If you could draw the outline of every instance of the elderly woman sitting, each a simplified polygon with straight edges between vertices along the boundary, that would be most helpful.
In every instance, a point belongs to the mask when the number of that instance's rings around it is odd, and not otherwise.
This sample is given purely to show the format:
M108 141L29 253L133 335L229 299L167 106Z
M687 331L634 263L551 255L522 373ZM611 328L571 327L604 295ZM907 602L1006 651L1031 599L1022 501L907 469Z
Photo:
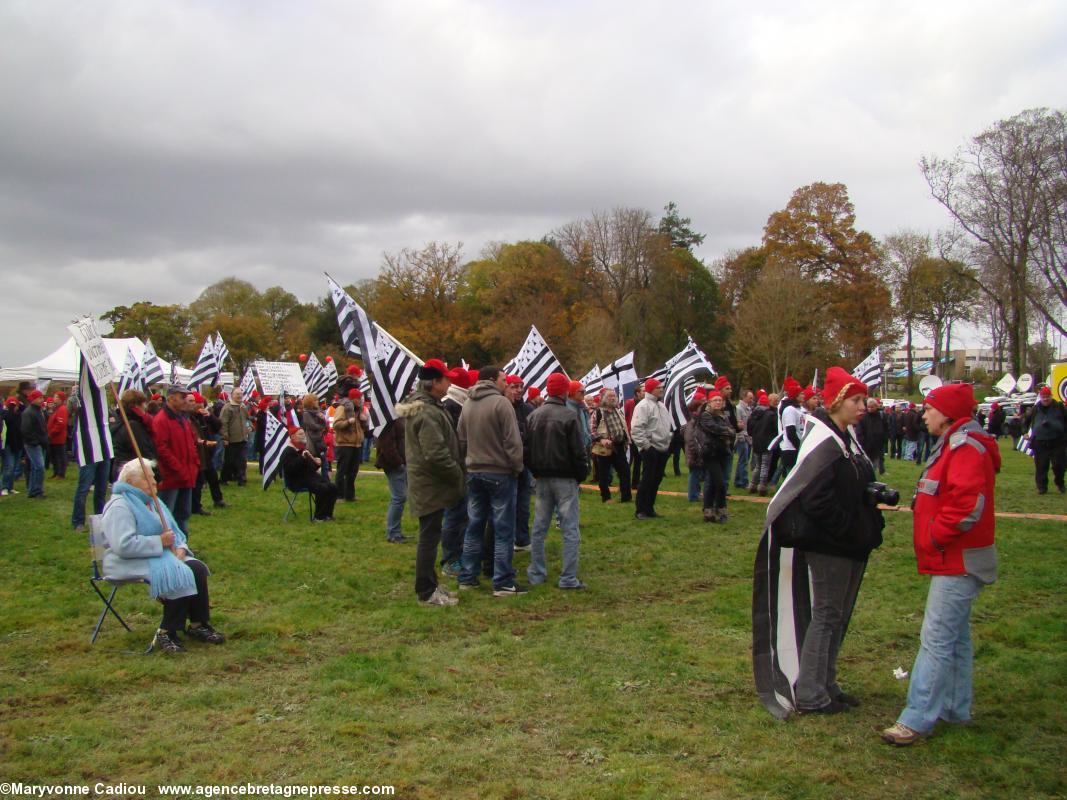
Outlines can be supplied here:
M195 558L186 543L186 538L165 504L154 502L151 496L155 489L152 461L135 459L124 464L112 489L113 494L103 511L103 530L108 548L103 561L106 574L121 579L143 579L149 581L149 595L162 601L164 609L162 621L150 649L158 648L167 654L185 651L177 632L183 629L189 638L212 644L222 644L226 638L211 627L207 579L209 572L205 564ZM162 509L166 525L162 525L156 507Z

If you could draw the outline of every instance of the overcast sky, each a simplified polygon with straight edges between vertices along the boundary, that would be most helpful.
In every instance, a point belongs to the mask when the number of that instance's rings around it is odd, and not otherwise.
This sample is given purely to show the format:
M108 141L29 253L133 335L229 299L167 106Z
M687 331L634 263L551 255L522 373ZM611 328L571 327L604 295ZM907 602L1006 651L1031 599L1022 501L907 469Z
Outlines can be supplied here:
M845 182L856 208L858 225L880 237L904 227L933 231L949 222L929 195L916 163L923 154L946 155L995 121L1034 106L1067 106L1067 2L672 2L351 2L347 0L185 0L181 2L0 0L0 308L0 365L15 366L41 358L63 342L71 319L133 302L187 303L218 278L234 274L262 287L280 284L305 301L324 296L323 269L345 283L377 274L382 253L435 240L464 243L465 256L475 258L486 242L539 238L554 227L597 209L637 205L657 213L672 199L707 239L699 254L709 262L728 250L758 243L767 215L784 206L795 188L816 181Z

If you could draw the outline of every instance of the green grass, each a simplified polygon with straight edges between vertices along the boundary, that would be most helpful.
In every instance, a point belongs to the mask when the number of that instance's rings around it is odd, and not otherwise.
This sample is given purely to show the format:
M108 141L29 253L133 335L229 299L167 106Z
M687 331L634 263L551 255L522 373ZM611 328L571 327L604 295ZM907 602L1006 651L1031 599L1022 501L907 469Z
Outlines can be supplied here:
M89 588L86 540L68 529L73 481L46 483L50 498L37 505L20 496L0 499L0 547L6 562L0 593L0 780L210 784L223 782L384 783L409 798L909 797L1061 797L1067 794L1067 558L1062 521L1000 520L1001 580L982 594L975 608L975 724L901 751L883 745L875 733L896 718L907 689L891 670L912 669L927 584L915 571L908 514L889 513L885 545L873 555L840 661L842 683L865 702L846 716L776 722L758 705L749 669L751 567L764 506L734 501L728 526L705 525L685 498L660 498L661 521L635 523L630 506L601 505L595 493L583 494L582 594L541 587L521 598L493 599L487 591L463 594L458 608L426 608L414 602L412 546L384 542L385 480L365 473L357 480L358 504L339 506L335 525L283 524L280 490L229 489L230 510L194 520L192 544L211 566L215 622L231 639L224 647L196 646L179 658L141 655L160 614L138 586L119 591L132 634L109 620L94 648L87 641L100 604ZM997 509L1067 514L1063 495L1034 496L1030 459L1006 450ZM891 461L888 479L909 498L918 469ZM559 535L554 531L549 546L550 579L559 571ZM683 491L685 478L671 475L662 488ZM520 577L529 557L516 555Z

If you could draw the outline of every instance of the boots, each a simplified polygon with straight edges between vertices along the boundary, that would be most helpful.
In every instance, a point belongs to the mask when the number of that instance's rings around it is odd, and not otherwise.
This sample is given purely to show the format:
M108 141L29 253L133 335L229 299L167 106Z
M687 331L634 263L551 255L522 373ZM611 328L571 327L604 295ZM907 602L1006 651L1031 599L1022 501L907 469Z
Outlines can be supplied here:
M703 510L703 518L705 523L718 522L715 508L714 509L706 506Z
M763 497L767 497L767 485L761 484L758 488L758 492L759 496Z

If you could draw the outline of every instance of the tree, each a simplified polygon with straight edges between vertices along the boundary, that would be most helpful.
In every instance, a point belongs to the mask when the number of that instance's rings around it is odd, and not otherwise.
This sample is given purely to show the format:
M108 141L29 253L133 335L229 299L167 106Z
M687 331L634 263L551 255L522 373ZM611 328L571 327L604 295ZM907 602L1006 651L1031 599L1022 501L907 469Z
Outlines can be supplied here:
M259 301L260 308L267 318L271 328L276 334L280 334L289 320L296 315L305 315L312 309L300 303L296 296L279 286L267 288L262 294Z
M890 343L896 336L890 291L879 271L883 255L873 236L855 228L855 212L844 185L819 182L797 189L784 210L773 213L765 226L763 244L767 256L795 266L802 278L815 282L822 290L813 307L806 309L810 313L823 316L831 325L834 338L839 344L839 357L847 363L856 364L876 346Z
M929 235L910 230L902 230L887 237L885 243L886 263L897 315L904 325L907 369L906 390L909 394L913 391L913 329L923 304L922 293L918 290L916 277L917 267L921 260L932 256L932 244Z
M191 323L187 311L180 305L156 305L148 301L141 301L129 306L116 306L100 316L102 320L112 325L112 337L136 337L142 340L151 339L157 354L169 362L180 357L182 351L189 341Z
M954 321L969 319L973 312L975 298L978 290L973 272L959 262L954 263L941 258L923 257L916 263L913 277L916 291L923 300L916 313L916 319L927 327L933 344L933 374L940 373L942 353L950 349L951 327Z
M692 252L693 247L701 245L706 238L705 234L696 233L691 227L691 218L681 218L676 205L672 200L664 208L665 214L660 220L658 226L659 233L668 237L673 248L686 250Z
M977 252L971 263L994 261L1006 280L1002 283L988 284L975 278L981 291L997 296L1004 313L1012 369L1018 373L1023 369L1029 335L1029 315L1031 306L1061 334L1067 335L1061 316L1067 303L1067 266L1065 262L1067 202L1067 120L1062 112L1042 108L1028 110L996 124L971 140L950 159L924 157L919 164L933 196L948 211Z
M712 272L717 277L720 296L724 309L733 310L740 302L746 298L750 288L759 278L766 264L767 258L766 250L761 247L750 247L742 250L732 250L712 264Z
M252 317L262 315L264 311L262 296L251 283L234 277L226 277L206 288L189 306L188 311L195 325L207 319L221 315L242 315Z
M221 334L226 344L232 363L224 365L224 369L232 369L238 381L245 370L255 359L265 359L272 360L277 357L277 345L267 319L262 315L253 316L241 314L220 314L205 319L193 330L193 337L186 345L183 352L184 362L190 365L194 364L206 337L217 332Z

